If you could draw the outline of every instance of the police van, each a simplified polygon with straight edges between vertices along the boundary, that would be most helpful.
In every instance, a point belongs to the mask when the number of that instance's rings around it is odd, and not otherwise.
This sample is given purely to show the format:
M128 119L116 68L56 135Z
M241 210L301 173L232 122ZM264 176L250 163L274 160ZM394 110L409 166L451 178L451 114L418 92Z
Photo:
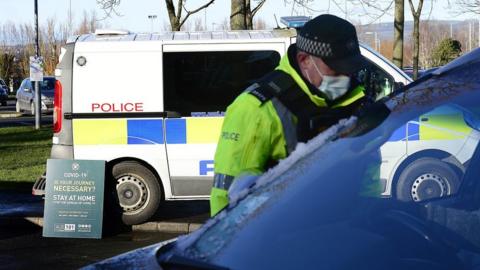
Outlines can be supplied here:
M148 220L156 211L162 200L187 200L208 199L213 181L213 159L226 107L251 83L276 67L280 59L295 40L295 29L280 29L259 31L170 32L151 34L137 34L124 31L100 30L93 34L80 35L70 38L62 49L57 70L54 103L54 131L51 159L72 159L105 160L110 177L106 180L116 189L119 204L123 212L123 222L127 224L137 224ZM365 46L361 46L361 52L370 62L369 66L356 75L380 97L412 81L408 76L384 58ZM43 194L45 179L34 184L34 193Z

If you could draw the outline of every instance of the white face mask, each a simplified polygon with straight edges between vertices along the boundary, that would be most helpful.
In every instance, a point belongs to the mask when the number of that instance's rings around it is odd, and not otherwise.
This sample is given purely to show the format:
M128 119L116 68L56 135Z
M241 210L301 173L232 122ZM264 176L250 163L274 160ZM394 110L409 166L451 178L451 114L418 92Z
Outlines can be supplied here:
M326 96L328 100L334 100L345 94L348 90L350 86L350 77L343 75L335 76L323 75L317 66L311 55L310 55L311 62L312 60L315 68L322 78L322 82L318 89L320 91ZM311 81L309 77L307 72L307 78Z

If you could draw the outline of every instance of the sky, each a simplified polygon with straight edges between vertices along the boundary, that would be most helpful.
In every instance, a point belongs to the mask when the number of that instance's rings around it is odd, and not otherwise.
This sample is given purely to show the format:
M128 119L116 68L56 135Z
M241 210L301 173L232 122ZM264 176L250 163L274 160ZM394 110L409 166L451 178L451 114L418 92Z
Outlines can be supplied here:
M165 30L165 25L169 26L167 13L164 0L121 0L121 4L118 10L121 16L114 16L101 22L109 28L124 29L135 32L156 32ZM84 11L90 12L95 11L99 17L103 17L103 12L98 6L95 0L38 0L39 16L39 24L45 24L46 19L54 17L60 22L66 21L70 7L76 24L80 19ZM16 23L33 23L34 11L34 0L0 0L0 24L9 21ZM227 19L230 13L230 0L216 0L206 11L202 11L196 15L206 25L208 30L218 29L220 24ZM284 0L267 0L257 15L257 18L262 18L269 27L276 27L275 14L279 21L281 16L292 15L292 4L286 4ZM479 19L472 15L464 15L456 16L448 5L447 0L436 0L432 11L430 14L430 0L426 0L423 11L424 16L432 19L459 20L472 18ZM347 5L347 19L357 23L368 23L372 20L360 15L360 9ZM299 15L314 16L325 12L328 8L328 0L317 0L313 8L319 11ZM189 0L186 7L193 10L207 1L206 0ZM332 4L329 12L345 19L345 13ZM377 22L391 22L394 18L389 14ZM406 19L411 20L409 7L406 3ZM149 19L148 15L156 15L157 19ZM297 12L303 13L302 9L297 9ZM188 21L193 22L192 15ZM255 4L255 0L251 0Z

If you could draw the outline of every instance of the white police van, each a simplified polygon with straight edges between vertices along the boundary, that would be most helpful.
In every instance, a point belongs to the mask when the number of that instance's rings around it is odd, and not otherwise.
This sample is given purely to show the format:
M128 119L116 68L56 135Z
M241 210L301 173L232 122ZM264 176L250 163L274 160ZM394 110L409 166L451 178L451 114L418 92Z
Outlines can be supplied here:
M63 47L56 73L53 146L51 152L51 159L74 159L107 160L107 171L112 175L107 180L117 191L119 203L123 211L123 222L127 224L137 224L148 220L156 211L161 200L181 200L208 199L213 179L213 158L226 107L251 83L276 67L280 59L295 40L295 29L260 31L171 32L155 34L136 34L123 31L102 31L70 38ZM387 60L362 45L361 52L370 62L370 66L358 75L381 96L389 93L399 86L411 82L410 78ZM37 181L33 193L42 194L46 181Z

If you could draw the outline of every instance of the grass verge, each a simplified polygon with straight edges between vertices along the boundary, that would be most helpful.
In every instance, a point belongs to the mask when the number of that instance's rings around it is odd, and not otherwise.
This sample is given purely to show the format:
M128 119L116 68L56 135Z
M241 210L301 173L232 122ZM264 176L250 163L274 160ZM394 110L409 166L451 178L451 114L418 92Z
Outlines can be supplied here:
M8 187L12 182L19 183L23 182L32 183L45 171L46 165L46 160L49 158L51 146L52 131L50 126L44 127L39 130L35 130L32 126L27 127L14 127L0 128L0 187Z

